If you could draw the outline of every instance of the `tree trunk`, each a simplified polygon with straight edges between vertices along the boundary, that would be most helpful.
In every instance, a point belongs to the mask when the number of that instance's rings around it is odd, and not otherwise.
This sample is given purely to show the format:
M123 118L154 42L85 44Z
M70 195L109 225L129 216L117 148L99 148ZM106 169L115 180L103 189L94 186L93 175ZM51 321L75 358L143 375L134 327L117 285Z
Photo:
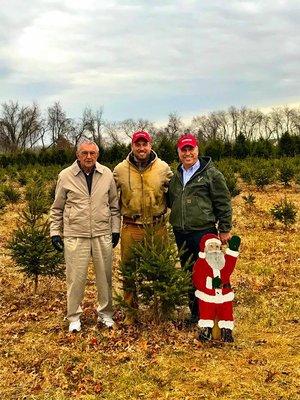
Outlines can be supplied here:
M37 294L38 284L38 274L35 274L34 281L34 294Z

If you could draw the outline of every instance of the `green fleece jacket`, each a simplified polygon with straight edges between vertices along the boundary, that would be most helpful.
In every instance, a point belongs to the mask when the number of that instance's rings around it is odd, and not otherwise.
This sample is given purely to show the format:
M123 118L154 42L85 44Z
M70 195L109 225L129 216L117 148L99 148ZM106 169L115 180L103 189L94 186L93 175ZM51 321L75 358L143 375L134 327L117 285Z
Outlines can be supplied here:
M171 209L170 222L175 230L188 231L200 230L217 226L219 232L228 232L231 230L232 216L231 197L223 175L213 164L210 157L200 157L200 167L186 184L184 188L183 183L181 166L180 164L169 185L168 198L169 206Z

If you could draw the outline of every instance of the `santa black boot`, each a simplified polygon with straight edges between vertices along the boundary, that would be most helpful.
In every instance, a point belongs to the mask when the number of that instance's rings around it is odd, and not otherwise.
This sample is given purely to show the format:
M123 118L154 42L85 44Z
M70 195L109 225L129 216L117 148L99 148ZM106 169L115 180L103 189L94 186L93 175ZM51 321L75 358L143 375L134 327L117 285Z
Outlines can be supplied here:
M227 328L222 328L221 331L221 340L224 342L234 342L234 340L232 334L232 330Z
M212 328L208 327L204 327L206 328L201 328L199 335L199 340L202 342L206 342L211 340L212 338Z

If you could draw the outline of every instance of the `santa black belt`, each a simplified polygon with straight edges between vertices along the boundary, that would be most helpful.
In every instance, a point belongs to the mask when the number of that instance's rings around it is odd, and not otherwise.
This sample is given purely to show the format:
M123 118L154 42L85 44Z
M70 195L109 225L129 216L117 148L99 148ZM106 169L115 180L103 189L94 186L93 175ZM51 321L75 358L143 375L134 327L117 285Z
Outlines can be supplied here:
M222 285L222 288L227 289L231 289L231 284L230 283L226 283Z

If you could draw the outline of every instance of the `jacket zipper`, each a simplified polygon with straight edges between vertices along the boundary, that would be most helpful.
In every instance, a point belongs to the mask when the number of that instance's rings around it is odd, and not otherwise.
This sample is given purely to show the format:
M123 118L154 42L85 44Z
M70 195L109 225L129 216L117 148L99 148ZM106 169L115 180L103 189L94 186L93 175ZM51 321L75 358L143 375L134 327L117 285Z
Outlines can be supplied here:
M142 208L142 214L144 217L145 219L145 212L144 197L144 186L143 177L143 173L140 173L141 180L142 192L142 200L141 204Z
M93 237L93 233L92 220L92 216L91 201L91 194L89 194L89 200L90 216L90 225L91 237Z
M183 231L184 229L184 200L183 202L184 196L184 187L183 185L181 196L182 211L181 214L182 221L181 225Z

